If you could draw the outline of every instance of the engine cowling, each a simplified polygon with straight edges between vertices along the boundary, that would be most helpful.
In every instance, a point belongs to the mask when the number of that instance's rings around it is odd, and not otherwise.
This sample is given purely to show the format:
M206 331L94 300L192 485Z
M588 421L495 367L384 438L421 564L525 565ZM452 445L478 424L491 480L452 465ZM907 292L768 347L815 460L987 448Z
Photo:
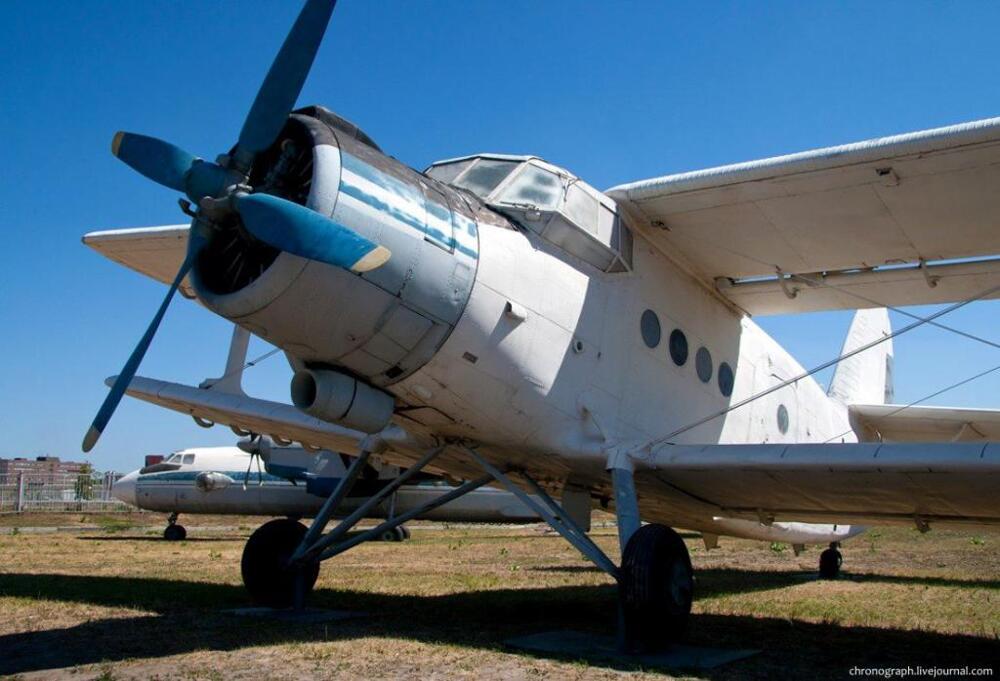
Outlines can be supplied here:
M324 109L312 107L294 113L276 143L256 159L250 184L259 190L306 205L391 251L391 259L379 268L360 274L278 251L252 238L236 218L213 235L192 270L192 285L205 306L287 351L299 368L338 367L367 384L381 387L397 382L423 366L443 344L464 310L473 285L478 258L478 221L504 220L472 199L385 156L364 133Z
M219 472L204 471L199 473L195 479L196 487L201 491L207 493L222 490L227 488L235 482L231 477Z

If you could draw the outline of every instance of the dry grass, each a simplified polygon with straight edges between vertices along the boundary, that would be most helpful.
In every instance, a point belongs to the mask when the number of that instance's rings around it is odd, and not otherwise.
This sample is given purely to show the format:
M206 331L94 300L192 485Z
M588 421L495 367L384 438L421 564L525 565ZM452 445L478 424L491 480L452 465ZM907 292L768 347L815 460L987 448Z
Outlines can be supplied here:
M177 544L159 541L146 530L47 535L0 535L0 673L77 678L274 678L332 676L348 678L618 678L620 670L512 653L501 642L510 636L560 628L613 632L615 603L613 584L558 537L534 529L461 528L416 531L408 544L366 544L325 564L312 604L322 607L365 611L368 617L329 624L288 624L229 616L219 610L248 604L240 584L239 560L247 531L214 533L194 527L250 523L217 518L191 523L191 539ZM702 678L845 678L851 666L980 666L996 663L1000 622L1000 535L936 531L924 536L902 527L859 537L844 548L848 578L834 583L808 579L819 554L815 548L798 558L760 543L723 539L721 548L707 553L694 536L688 542L698 574L698 597L689 640L700 645L764 649L754 658L698 674ZM613 530L598 530L597 540L612 556L618 548ZM142 525L160 527L157 516L144 515ZM664 672L647 671L635 675L663 678Z

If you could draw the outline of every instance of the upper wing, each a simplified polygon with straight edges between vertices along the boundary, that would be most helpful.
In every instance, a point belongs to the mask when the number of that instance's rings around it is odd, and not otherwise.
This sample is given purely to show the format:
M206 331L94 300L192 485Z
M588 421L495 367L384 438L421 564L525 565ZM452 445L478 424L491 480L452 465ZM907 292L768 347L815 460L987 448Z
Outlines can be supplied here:
M1000 524L1000 443L923 443L919 444L831 444L666 446L648 458L636 460L636 480L640 494L655 501L681 500L689 506L700 506L702 514L769 520L791 520L825 522L874 522L899 521Z
M854 404L849 406L851 422L857 432L865 439L901 442L1000 441L1000 410L892 405L868 405Z
M90 232L82 237L83 243L110 259L140 273L166 284L172 283L186 255L189 225L173 225L171 226L136 228ZM183 295L189 298L194 296L189 282L186 278L180 288Z
M624 184L607 191L629 213L640 230L698 277L750 313L761 314L946 302L967 299L1000 283L1000 158L1000 118ZM777 272L802 276L779 282Z

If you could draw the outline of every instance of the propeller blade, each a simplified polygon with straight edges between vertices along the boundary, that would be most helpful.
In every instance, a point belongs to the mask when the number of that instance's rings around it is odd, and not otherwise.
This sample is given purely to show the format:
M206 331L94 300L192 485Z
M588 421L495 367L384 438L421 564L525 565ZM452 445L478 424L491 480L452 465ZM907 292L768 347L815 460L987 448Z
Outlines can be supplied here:
M118 131L114 136L111 149L114 155L142 175L164 186L183 192L185 191L185 176L198 159L180 148L156 138L122 131Z
M318 50L337 0L307 0L297 19L274 60L258 92L240 133L238 145L240 151L253 155L269 147L279 134L295 104Z
M237 195L236 207L248 231L257 238L280 250L309 259L326 263L356 272L366 272L382 265L391 257L389 250L370 241L354 231L306 207L271 195L258 193Z
M189 237L187 255L157 312L149 326L130 356L116 379L83 440L82 446L83 452L89 452L94 446L110 420L145 355L169 305L179 286L192 267L197 254L205 240L200 231L196 229L197 220L189 232Z

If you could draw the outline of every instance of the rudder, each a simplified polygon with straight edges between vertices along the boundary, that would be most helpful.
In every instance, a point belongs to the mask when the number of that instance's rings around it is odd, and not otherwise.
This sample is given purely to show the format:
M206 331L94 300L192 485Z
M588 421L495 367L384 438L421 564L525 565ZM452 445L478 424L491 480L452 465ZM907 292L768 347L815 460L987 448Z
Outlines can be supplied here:
M891 339L838 363L836 368L827 395L845 404L881 404L892 403L894 398L893 377L893 348ZM892 333L887 308L859 309L853 319L842 349L841 356Z

